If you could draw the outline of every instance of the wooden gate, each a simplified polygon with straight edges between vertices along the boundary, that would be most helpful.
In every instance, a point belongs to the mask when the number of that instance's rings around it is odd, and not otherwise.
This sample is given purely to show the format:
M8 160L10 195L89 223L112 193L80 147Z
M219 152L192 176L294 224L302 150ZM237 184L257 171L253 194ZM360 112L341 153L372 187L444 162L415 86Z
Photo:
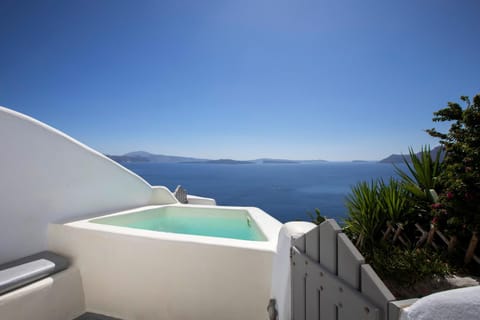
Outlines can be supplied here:
M329 219L299 238L294 240L291 250L292 292L292 314L293 320L336 320L375 319L380 320L395 319L392 315L388 316L389 302L394 300L395 298L373 270L353 244L343 232L335 220Z

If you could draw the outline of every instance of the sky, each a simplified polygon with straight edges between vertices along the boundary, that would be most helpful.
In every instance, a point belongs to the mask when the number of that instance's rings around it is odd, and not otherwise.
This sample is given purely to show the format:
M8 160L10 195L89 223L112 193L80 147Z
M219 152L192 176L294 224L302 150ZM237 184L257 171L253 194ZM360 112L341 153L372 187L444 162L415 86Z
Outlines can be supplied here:
M24 113L48 124L103 153L117 155L140 150L163 154L217 159L230 158L242 160L260 158L347 160L379 160L393 153L407 153L410 146L417 150L424 144L438 144L423 131L432 127L447 129L446 125L432 123L433 112L464 95L473 96L480 93L480 2L476 0L404 0L400 1L370 0L265 1L261 0L150 1L92 0L74 1L0 0L0 105Z

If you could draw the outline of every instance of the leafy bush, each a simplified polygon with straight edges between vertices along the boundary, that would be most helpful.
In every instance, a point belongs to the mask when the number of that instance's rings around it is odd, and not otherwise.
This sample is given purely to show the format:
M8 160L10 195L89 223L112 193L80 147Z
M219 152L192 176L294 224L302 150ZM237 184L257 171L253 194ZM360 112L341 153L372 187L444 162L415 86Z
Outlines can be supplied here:
M371 181L370 184L364 181L359 183L351 188L351 193L347 197L346 204L349 214L349 215L345 220L345 231L356 244L359 249L371 248L374 244L377 236L383 226L383 220L380 213L379 196L379 181Z
M350 215L345 220L345 232L356 242L356 246L363 251L367 252L373 248L382 236L382 229L386 228L387 221L393 224L400 222L406 222L411 212L411 206L409 202L408 193L399 182L392 178L387 184L382 179L369 182L361 182L351 188L351 194L347 195L346 205Z
M445 276L451 273L451 269L438 253L427 248L408 249L390 245L384 244L376 247L368 257L369 262L382 278L390 280L401 286L410 286L418 282L428 278Z
M430 224L435 213L435 208L432 208L432 205L439 201L437 193L442 190L442 185L440 177L444 169L442 158L445 154L443 150L439 150L435 156L433 156L429 146L423 146L418 156L410 147L409 152L409 157L404 157L404 163L407 169L406 171L395 165L395 170L402 182L404 188L411 196L409 197L413 209L417 215L416 222L426 225Z
M438 151L434 159L432 155L429 145L421 148L420 154L418 155L410 148L408 158L404 157L404 162L409 172L402 171L399 167L395 166L395 170L403 182L406 189L416 198L421 201L432 202L433 200L431 190L437 190L440 186L440 182L438 178L442 171L443 167L441 159L443 151Z
M307 212L308 216L310 217L311 221L312 222L318 225L325 221L326 220L326 216L322 216L320 210L317 208L315 208L315 214L310 213L312 212Z
M408 192L401 183L391 177L388 184L385 184L383 180L380 181L379 194L379 203L382 215L384 215L387 220L388 221L393 224L398 223L406 223L412 211L411 208L411 203Z

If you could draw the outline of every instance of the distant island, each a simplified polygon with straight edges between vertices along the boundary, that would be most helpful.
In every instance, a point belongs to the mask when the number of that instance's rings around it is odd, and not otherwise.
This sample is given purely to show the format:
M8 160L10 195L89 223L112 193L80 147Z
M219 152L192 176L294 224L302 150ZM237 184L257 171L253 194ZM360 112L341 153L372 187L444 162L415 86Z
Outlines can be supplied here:
M299 161L290 160L280 159L259 159L255 161L265 164L297 164L301 162Z
M404 157L406 157L406 155L400 154L393 154L379 161L381 163L391 163L389 164L396 163L403 163L404 161Z
M130 152L123 155L105 155L118 163L173 163L196 164L218 164L237 165L260 164L266 165L287 164L319 164L329 162L325 160L295 160L283 159L263 158L251 160L218 159L210 159L190 157L175 156L169 155L155 154L144 151L137 151L133 152ZM365 163L374 162L395 164L396 163L404 163L404 157L408 159L408 155L397 154L393 154L379 161L353 160L350 162L355 163ZM432 157L434 157L442 150L440 145L432 149Z
M168 155L153 154L148 152L142 151L136 151L134 152L130 152L123 155L105 155L115 161L122 163L150 162L151 163L170 163L193 162L202 162L210 160L208 159L204 159L189 157L172 156Z
M220 159L216 160L212 160L198 161L193 161L183 162L181 163L192 164L197 164L201 163L206 164L236 164L234 165L241 164L254 164L254 162L250 161L244 161L229 159Z
M409 155L397 154L393 154L379 161L381 163L404 163L404 159L408 159L406 160L409 161ZM436 157L438 153L442 151L442 146L437 146L431 150L431 154L432 158ZM415 155L419 156L421 152L415 154Z
M144 151L136 151L134 152L130 152L123 155L105 155L115 161L121 163L173 163L196 164L227 164L231 165L248 164L263 164L267 165L272 164L288 164L311 163L316 163L327 162L324 160L299 160L278 159L264 158L252 160L215 159L209 159L190 157L185 157L168 155L154 154Z

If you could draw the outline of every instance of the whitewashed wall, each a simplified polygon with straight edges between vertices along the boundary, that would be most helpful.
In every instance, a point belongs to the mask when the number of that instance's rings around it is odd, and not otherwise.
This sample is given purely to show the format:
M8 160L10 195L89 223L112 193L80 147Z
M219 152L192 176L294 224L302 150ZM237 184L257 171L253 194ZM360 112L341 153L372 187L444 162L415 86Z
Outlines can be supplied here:
M149 204L158 204L177 203L167 188L155 188L153 193L151 186L141 178L111 160L64 134L34 119L6 108L0 107L0 264L47 248L47 223L69 220L78 217L126 209Z

